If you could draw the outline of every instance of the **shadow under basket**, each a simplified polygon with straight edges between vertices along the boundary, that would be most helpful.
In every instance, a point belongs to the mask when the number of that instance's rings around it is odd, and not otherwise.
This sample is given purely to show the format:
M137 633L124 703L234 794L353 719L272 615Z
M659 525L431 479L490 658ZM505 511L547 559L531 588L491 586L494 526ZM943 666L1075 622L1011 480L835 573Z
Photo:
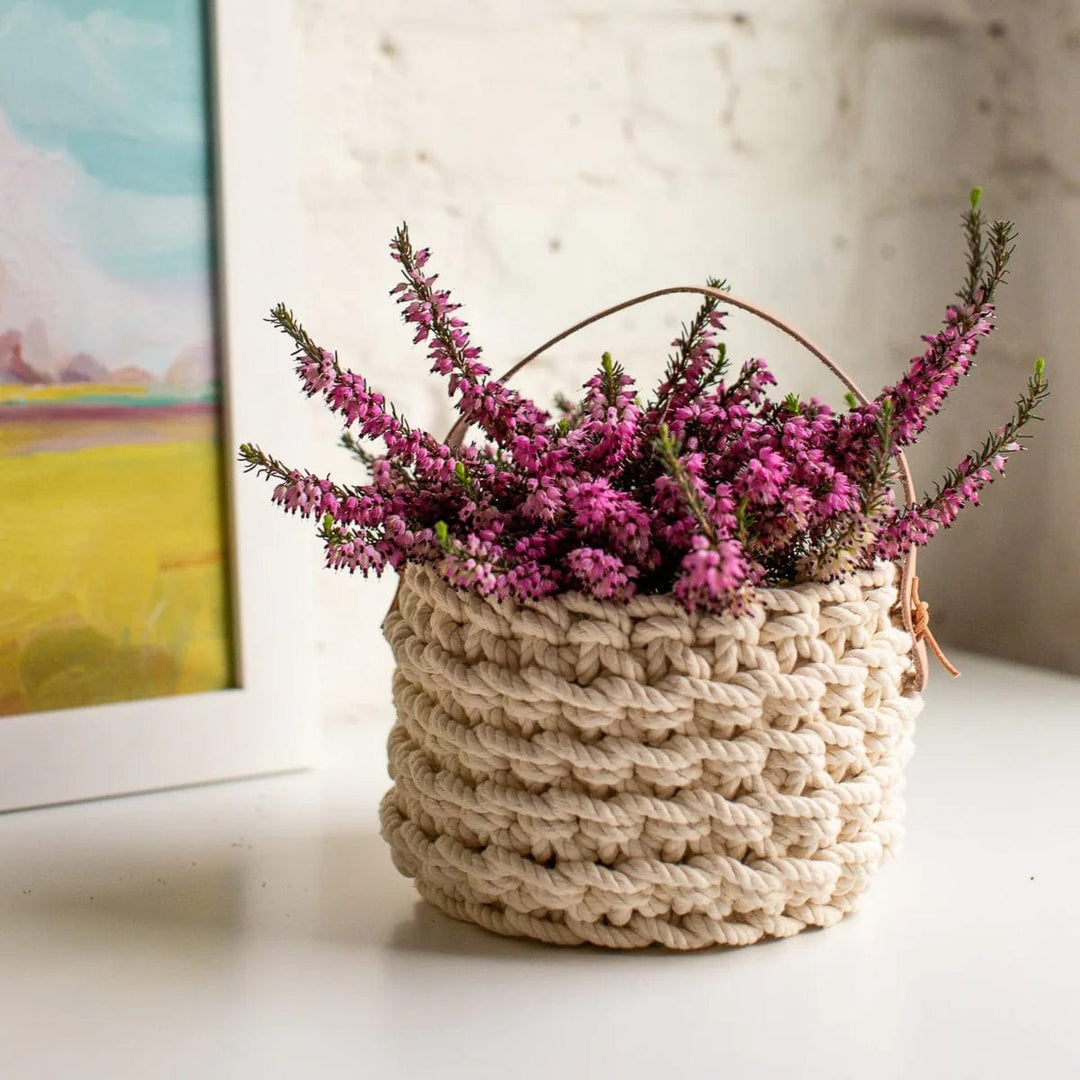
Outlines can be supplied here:
M391 788L381 805L382 830L399 871L414 878L420 894L443 912L502 934L566 945L586 943L614 948L740 945L834 924L854 908L876 868L898 847L903 769L912 752L913 725L922 703L913 683L912 637L899 624L897 567L883 563L835 582L758 590L745 614L718 616L689 614L669 596L640 596L620 605L573 594L522 604L456 591L425 566L409 566L403 573L398 602L384 625L397 662L393 688L398 717L389 739Z

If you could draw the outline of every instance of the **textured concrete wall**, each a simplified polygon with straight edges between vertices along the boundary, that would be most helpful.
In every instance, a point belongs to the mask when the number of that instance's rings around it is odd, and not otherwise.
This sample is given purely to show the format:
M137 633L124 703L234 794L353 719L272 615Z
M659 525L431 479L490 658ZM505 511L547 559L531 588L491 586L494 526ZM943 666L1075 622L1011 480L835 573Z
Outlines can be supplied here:
M594 308L661 285L726 275L737 292L783 314L829 350L871 393L897 374L957 288L961 263L957 219L972 184L987 188L987 211L1015 218L1022 233L1011 286L1001 304L1001 330L978 371L914 457L919 480L930 481L1005 417L1036 353L1046 353L1057 392L1040 439L970 517L937 541L921 565L940 634L950 642L1080 671L1080 564L1072 550L1080 497L1075 462L1080 441L1068 417L1080 381L1067 350L1076 336L1080 204L1080 2L1074 0L904 2L601 0L591 2L294 0L304 100L302 131L306 322L318 338L392 394L416 423L442 430L450 419L442 387L429 377L385 293L395 278L385 245L402 218L434 255L496 369ZM329 710L336 715L386 696L390 660L376 628L392 588L324 573L320 578L321 644ZM694 304L678 300L631 312L581 336L523 385L537 393L575 387L605 347L646 379L659 372L671 332ZM733 318L732 349L768 356L789 388L838 399L839 393L772 329ZM348 462L333 446L338 427L310 405L314 433L307 465L347 474Z

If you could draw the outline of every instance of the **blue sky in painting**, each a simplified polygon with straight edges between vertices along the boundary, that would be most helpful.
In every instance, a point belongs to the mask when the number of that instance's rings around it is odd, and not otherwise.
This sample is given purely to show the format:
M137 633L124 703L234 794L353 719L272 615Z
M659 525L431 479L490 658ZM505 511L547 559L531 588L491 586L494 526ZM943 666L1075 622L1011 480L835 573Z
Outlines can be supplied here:
M205 275L209 265L208 173L206 157L205 92L202 56L204 25L202 0L18 0L0 15L0 108L17 137L44 150L64 152L87 179L86 190L74 194L69 209L75 235L85 254L106 272L130 279L157 280Z

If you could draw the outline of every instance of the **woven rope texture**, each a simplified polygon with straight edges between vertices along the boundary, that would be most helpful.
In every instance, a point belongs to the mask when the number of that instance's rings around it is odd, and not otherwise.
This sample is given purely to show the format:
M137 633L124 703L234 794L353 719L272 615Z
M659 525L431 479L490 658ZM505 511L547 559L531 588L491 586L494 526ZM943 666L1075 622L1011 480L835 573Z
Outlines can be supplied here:
M834 583L758 590L754 605L740 616L689 615L669 597L645 596L617 606L574 594L521 605L454 591L425 566L405 569L398 605L384 625L396 659L394 694L398 717L389 739L391 788L381 805L382 828L400 872L413 877L422 896L452 916L504 934L558 943L627 948L658 944L676 949L745 944L832 924L848 913L900 836L900 791L921 699L910 688L912 640L897 624L897 569L883 565Z

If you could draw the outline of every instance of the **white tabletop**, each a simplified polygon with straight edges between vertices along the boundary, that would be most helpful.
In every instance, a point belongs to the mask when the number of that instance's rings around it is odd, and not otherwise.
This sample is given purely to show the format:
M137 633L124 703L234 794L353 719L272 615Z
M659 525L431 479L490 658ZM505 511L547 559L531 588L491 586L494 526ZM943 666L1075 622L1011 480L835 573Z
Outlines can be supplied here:
M935 670L909 776L908 840L899 860L881 872L858 914L828 930L738 950L683 954L563 950L508 940L453 922L417 900L377 834L376 803L386 785L383 747L389 716L332 731L328 766L320 771L0 816L0 1074L5 1080L246 1077L485 1078L729 1077L853 1080L1080 1076L1080 785L1080 681L964 656L965 676L953 682Z

